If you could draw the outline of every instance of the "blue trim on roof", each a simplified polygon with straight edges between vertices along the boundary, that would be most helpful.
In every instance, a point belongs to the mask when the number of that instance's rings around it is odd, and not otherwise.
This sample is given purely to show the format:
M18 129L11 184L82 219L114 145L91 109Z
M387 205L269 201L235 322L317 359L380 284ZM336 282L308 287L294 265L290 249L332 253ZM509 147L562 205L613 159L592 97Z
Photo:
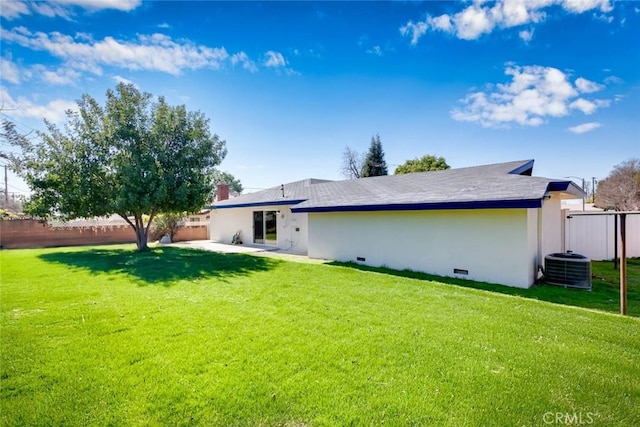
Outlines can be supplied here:
M555 181L549 183L547 187L547 192L554 191L561 191L570 193L577 196L586 197L586 192L573 181Z
M252 207L271 206L294 205L306 201L306 199L285 199L287 200L273 201L262 202L244 203L237 204L219 205L214 205L213 208L218 209L238 208L243 207Z
M571 181L556 181L554 182L550 182L547 187L547 191L566 191L571 183Z
M530 161L509 172L509 174L521 175L525 172L529 171L529 175L530 177L534 164L534 160L530 160Z
M465 202L448 202L426 203L404 204L383 204L371 205L339 206L301 207L292 207L291 211L297 213L345 212L393 211L437 210L492 209L538 208L542 207L542 199L520 199L516 200L471 201Z

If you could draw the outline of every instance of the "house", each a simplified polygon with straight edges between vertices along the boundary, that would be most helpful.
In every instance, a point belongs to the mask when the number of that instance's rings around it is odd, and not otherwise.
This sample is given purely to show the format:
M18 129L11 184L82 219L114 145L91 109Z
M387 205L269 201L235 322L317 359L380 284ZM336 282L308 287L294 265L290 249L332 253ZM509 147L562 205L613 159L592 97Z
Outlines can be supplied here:
M406 269L526 288L534 283L545 254L563 251L561 200L584 197L582 190L569 180L557 180L532 176L534 160L527 160L431 172L366 178L342 181L307 179L217 202L211 216L211 240L230 243L235 233L239 231L244 244L261 245L311 257L353 262L396 269Z
M194 226L207 225L210 220L210 209L203 209L196 213L188 215L184 220L184 226Z

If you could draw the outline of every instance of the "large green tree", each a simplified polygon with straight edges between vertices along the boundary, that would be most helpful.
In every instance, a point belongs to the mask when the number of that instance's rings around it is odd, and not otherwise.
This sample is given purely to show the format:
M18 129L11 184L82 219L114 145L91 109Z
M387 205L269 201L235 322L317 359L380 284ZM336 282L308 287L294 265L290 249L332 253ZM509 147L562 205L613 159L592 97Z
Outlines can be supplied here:
M370 147L363 164L362 168L361 177L367 177L380 176L388 174L386 162L384 158L384 153L379 135L372 136Z
M78 112L67 111L67 123L62 130L46 121L47 132L40 133L37 143L21 137L13 141L20 146L22 154L15 159L14 167L32 189L32 196L24 210L39 217L59 216L64 219L118 214L127 221L136 233L138 250L146 250L148 233L154 217L160 213L196 212L203 207L212 189L210 176L226 154L225 141L210 132L208 119L200 112L190 112L183 106L169 106L163 97L154 98L151 94L139 91L134 85L119 84L114 90L107 90L105 105L101 106L94 98L85 93L78 102Z
M436 157L432 155L425 155L422 157L408 160L404 163L396 168L394 173L397 175L402 174L443 170L449 169L450 167L446 162L444 157Z

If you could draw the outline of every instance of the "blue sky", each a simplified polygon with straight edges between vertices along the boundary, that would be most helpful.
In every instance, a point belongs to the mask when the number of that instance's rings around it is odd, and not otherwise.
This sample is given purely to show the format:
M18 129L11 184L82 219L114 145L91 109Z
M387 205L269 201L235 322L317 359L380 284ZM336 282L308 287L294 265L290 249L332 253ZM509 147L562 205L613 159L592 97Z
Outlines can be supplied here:
M549 177L573 176L603 179L615 165L640 153L640 2L615 2L607 0L531 0L488 2L142 2L138 0L63 0L48 2L4 0L0 6L1 79L0 90L3 117L15 120L22 131L42 128L42 118L63 124L65 109L72 108L83 92L103 101L105 91L122 80L191 110L201 110L211 121L211 129L226 141L229 153L220 168L237 176L250 191L310 177L341 180L341 154L346 146L365 152L373 135L379 133L391 171L406 160L428 154L442 156L453 167L535 158L534 174ZM26 185L10 175L10 191L26 191Z

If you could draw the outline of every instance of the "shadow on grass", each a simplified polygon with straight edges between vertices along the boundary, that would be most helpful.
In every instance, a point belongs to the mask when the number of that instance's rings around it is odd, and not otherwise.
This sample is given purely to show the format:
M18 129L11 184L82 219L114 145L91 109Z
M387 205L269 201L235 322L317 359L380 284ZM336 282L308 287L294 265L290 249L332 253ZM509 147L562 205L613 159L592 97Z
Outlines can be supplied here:
M151 248L146 252L139 252L135 249L113 248L97 248L77 251L45 253L38 257L47 262L62 264L78 269L87 270L94 274L107 273L118 273L130 276L139 284L146 285L160 284L168 287L181 280L194 280L214 277L219 278L247 275L255 272L268 270L275 267L280 261L268 258L229 253L224 254L201 250L172 247Z
M350 262L331 262L325 265L347 267L363 271L368 271L421 280L429 281L511 295L540 300L560 304L600 310L613 313L620 313L619 271L613 268L612 262L604 261L592 261L592 271L593 275L591 291L542 284L526 289L515 288L501 285L434 275L407 270L396 270L380 267L372 267ZM627 291L627 301L628 315L640 318L640 258L628 259Z

